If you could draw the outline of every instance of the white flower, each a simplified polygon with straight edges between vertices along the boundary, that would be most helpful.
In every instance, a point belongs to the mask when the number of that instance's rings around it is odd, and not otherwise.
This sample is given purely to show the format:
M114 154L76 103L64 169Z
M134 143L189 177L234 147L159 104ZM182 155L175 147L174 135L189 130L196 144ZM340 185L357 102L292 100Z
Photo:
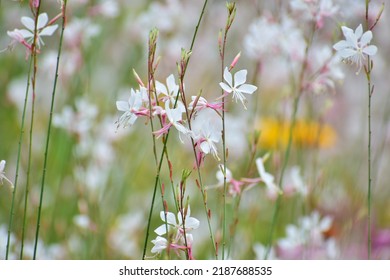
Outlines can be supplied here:
M363 33L363 29L361 23L355 31L345 26L341 27L344 36L346 40L342 40L335 44L333 47L342 58L347 61L354 63L358 66L357 74L359 73L362 66L363 60L365 60L367 56L371 56L375 55L377 51L377 47L374 45L369 45L370 41L371 41L373 36L370 30Z
M138 117L136 113L141 107L142 105L142 95L139 91L135 91L131 89L130 97L128 101L129 102L121 101L117 101L116 104L117 109L124 112L117 122L118 123L118 127L122 125L124 128L128 125L132 126Z
M163 211L160 212L160 217L163 221L167 223L160 226L155 230L155 233L159 235L163 235L167 233L167 228L168 226L168 231L173 228L177 230L180 234L184 233L184 228L186 233L187 233L192 230L198 228L200 223L196 218L190 217L190 207L188 206L186 215L184 219L184 226L181 212L177 213L177 217L178 223L174 214L170 212L166 212L166 220L165 217L165 212Z
M245 84L246 80L247 72L247 70L241 70L235 73L234 78L234 82L233 84L232 76L227 67L226 67L224 71L224 76L223 74L224 79L227 83L227 84L223 82L220 83L221 88L228 93L233 93L233 97L235 101L240 100L242 103L245 109L247 109L246 108L245 104L246 98L243 94L251 94L258 89L255 85Z
M27 40L28 43L32 43L34 36L35 23L34 19L27 17L22 17L21 20L22 24L28 29L16 29L13 31L8 31L7 34L14 39L20 42L21 39L20 36ZM58 27L58 25L53 25L47 26L48 22L48 15L45 13L43 13L38 16L37 27L37 45L39 49L44 43L41 36L51 36L55 31Z
M3 184L3 180L5 180L7 182L13 187L13 183L5 176L4 168L5 169L6 162L5 160L1 160L0 163L0 183Z
M184 105L180 102L178 102L177 107L171 109L169 104L171 103L168 99L165 104L165 109L166 115L170 123L180 132L186 135L190 132L182 123L182 115L185 111L185 109Z
M158 95L161 94L165 95L164 96L163 101L170 100L171 104L174 105L179 91L179 87L175 82L175 80L173 74L172 74L168 76L166 80L167 88L165 85L158 81L156 81L156 90Z
M160 253L165 249L167 248L168 244L168 240L160 236L157 236L156 239L155 239L151 241L154 245L154 246L151 250L152 253Z
M263 158L259 158L257 159L256 160L256 165L261 179L265 184L270 195L273 196L274 196L279 193L280 195L281 191L274 181L274 176L266 171L264 167L264 162Z
M200 135L197 137L200 144L199 146L201 151L205 154L209 154L210 153L218 160L219 160L217 148L215 144L219 142L221 132L219 131L214 127L209 122L202 126Z

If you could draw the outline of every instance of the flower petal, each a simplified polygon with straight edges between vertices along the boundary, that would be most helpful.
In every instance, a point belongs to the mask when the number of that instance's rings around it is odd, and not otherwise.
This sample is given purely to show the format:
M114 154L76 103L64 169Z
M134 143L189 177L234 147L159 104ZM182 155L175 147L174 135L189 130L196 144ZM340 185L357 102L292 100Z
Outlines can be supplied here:
M243 69L245 70L241 70L235 73L234 78L234 86L237 87L240 85L244 84L246 82L247 70Z
M366 31L362 36L360 42L361 47L363 47L370 43L371 40L373 36L372 32L369 30L370 31Z
M195 218L191 217L187 217L185 223L185 228L189 230L196 229L199 227L200 221Z
M122 101L116 101L116 106L119 111L128 111L130 109L129 106L128 102Z
M154 232L158 235L162 235L166 234L166 232L167 226L164 224L160 226L156 229L155 230ZM169 231L169 226L168 229Z
M225 67L223 76L225 81L227 82L230 87L233 87L232 78L232 76L228 69L228 67Z
M176 219L174 214L170 212L168 212L166 213L167 219L167 223L172 225L176 225ZM165 212L163 211L160 212L160 217L164 222L166 221L165 218Z
M349 58L357 54L357 51L353 49L351 49L345 48L347 49L343 49L339 51L338 50L338 54L344 59Z
M51 25L53 26L48 26L42 30L39 34L41 36L50 36L55 32L58 27L58 25Z
M238 90L242 92L247 94L251 94L258 89L257 88L257 87L253 85L245 84L244 84L240 86Z
M48 22L48 17L47 13L43 13L38 16L38 21L37 28L40 29L46 26Z
M351 46L346 40L342 40L333 45L333 48L337 51L342 50L340 49L350 48Z
M355 33L356 38L360 38L362 36L363 32L362 24L358 24L360 25L356 28Z
M219 83L219 84L224 91L228 93L231 93L233 91L231 87L232 86L229 86L226 84L222 82Z
M28 29L33 32L35 27L35 23L34 20L28 17L22 17L21 20L22 24Z
M363 54L364 53L371 56L375 55L377 51L377 47L375 45L371 45L367 47L366 46L363 50Z

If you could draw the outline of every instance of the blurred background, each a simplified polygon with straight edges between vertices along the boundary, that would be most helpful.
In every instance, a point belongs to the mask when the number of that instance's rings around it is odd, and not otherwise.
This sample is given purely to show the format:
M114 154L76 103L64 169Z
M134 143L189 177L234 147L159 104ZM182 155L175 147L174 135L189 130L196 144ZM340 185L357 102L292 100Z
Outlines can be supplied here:
M272 258L289 259L367 259L367 184L368 104L367 83L364 70L342 62L331 47L343 38L340 26L345 25L355 30L361 22L365 28L365 1L287 1L236 0L237 14L228 35L225 64L229 65L238 52L242 56L233 71L248 69L247 83L256 85L259 89L248 99L247 110L230 99L226 106L227 144L229 154L227 166L235 179L260 177L252 159L269 154L265 167L278 185L284 162L295 97L299 91L300 99L290 153L282 186L284 193L272 244ZM188 50L204 1L176 0L147 1L103 0L76 0L68 2L67 21L63 42L43 204L38 259L141 259L156 170L154 162L150 126L141 118L131 127L117 129L116 121L121 114L116 108L116 100L128 100L131 88L139 88L133 74L134 68L145 84L147 73L148 32L155 26L159 31L157 53L161 58L155 77L163 84L171 73L177 78L177 67L182 47ZM374 29L371 44L378 46L378 52L373 58L372 82L375 86L372 102L372 208L373 258L390 259L390 68L389 8L386 4L383 14ZM236 192L228 197L229 259L255 259L264 257L264 246L268 245L275 201L263 183ZM31 169L24 259L32 258L47 129L60 32L60 27L52 36L43 38L45 43L39 54ZM0 53L0 160L6 160L5 176L14 182L19 138L29 63L23 45L15 45L13 49ZM200 90L207 99L213 100L220 96L221 64L218 48L218 32L225 27L227 15L225 0L208 2L194 47L185 82L188 95L197 95ZM30 94L27 110L18 185L15 200L15 213L11 237L10 258L19 258L24 207L31 108ZM196 259L213 259L202 197L195 183L196 176L194 171L187 183L187 194L190 198L191 216L200 220L200 227L193 231L194 240L193 253ZM5 49L12 41L6 31L24 28L20 20L22 16L32 17L27 1L0 1L0 49ZM193 150L187 143L182 144L174 131L167 148L174 168L174 182L179 183L182 169L192 169L194 165ZM0 259L4 258L13 189L4 181L0 188ZM222 188L209 188L208 203L212 213L212 227L218 241L221 235ZM217 173L220 162L208 155L201 170L204 186L218 185ZM61 12L58 1L43 1L41 9L51 19ZM161 199L156 199L150 241L157 236L152 231L160 225ZM372 26L382 6L382 1L371 1L368 17ZM169 185L168 169L163 165L162 181ZM214 117L206 114L198 117L197 123ZM260 133L258 143L252 144L256 130ZM149 240L148 258L160 258L150 253L152 245ZM174 209L172 202L168 197L168 208ZM222 145L219 141L218 151L222 155Z

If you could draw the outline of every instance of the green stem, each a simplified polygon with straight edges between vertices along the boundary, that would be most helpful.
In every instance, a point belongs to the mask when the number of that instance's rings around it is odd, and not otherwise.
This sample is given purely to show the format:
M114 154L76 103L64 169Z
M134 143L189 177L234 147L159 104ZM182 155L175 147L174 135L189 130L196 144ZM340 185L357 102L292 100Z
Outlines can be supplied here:
M67 0L64 0L62 8L62 26L59 44L57 56L57 60L55 72L55 76L53 84L53 88L52 92L50 110L45 147L44 155L44 159L42 179L41 186L40 197L36 227L35 239L34 248L33 258L35 261L37 250L38 242L40 226L42 208L43 200L44 189L46 176L48 156L50 139L51 134L52 120L54 108L54 104L56 93L60 60L62 48L64 31L65 30L66 16L66 10Z
M18 184L19 172L21 155L22 143L24 132L25 121L27 104L28 98L28 94L30 86L30 81L32 65L33 60L31 56L27 78L27 82L24 102L22 114L21 125L18 144L18 148L16 166L14 185L12 195L11 206L9 218L8 231L6 249L6 254L5 259L7 260L9 255L9 251L11 232L13 224L13 221L15 213L15 200L16 192Z

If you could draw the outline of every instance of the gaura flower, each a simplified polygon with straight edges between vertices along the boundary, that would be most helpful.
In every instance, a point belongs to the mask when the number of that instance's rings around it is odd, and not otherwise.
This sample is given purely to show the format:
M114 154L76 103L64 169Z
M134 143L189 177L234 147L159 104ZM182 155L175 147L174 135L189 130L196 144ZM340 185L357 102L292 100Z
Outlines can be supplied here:
M22 24L28 29L14 29L14 31L7 31L7 34L16 41L28 47L28 45L32 43L34 39L35 23L34 19L27 17L22 17L21 20ZM37 25L37 47L40 48L44 43L41 36L51 36L55 31L58 27L58 25L48 25L49 20L48 19L48 15L45 13L43 13L38 16Z
M156 90L158 95L160 94L164 95L163 99L161 99L165 102L166 100L170 100L171 104L175 104L176 99L179 92L179 87L175 82L175 80L173 74L172 74L167 77L166 82L166 86L160 82L156 80Z
M116 102L116 106L118 110L124 112L117 122L118 125L117 128L120 126L126 127L127 125L132 126L138 117L137 113L141 107L142 105L142 95L139 91L135 91L131 89L130 97L128 101L118 101Z
M168 244L168 242L166 238L159 236L157 236L156 239L155 239L151 241L154 245L154 246L151 250L152 253L156 253L158 254L160 253L167 248Z
M220 81L220 85L223 90L228 93L233 93L233 98L237 103L237 100L240 100L246 110L245 101L246 103L246 98L243 94L251 94L258 89L255 85L245 84L246 80L247 72L247 70L241 70L235 73L234 78L234 83L233 80L232 75L229 71L227 67L226 67L224 71L224 75L223 76L226 83Z
M186 215L183 223L182 215L180 211L177 215L177 221L174 214L170 212L166 212L166 218L165 216L165 212L163 211L160 212L160 217L163 221L167 223L168 227L168 231L171 229L175 229L180 234L184 233L184 228L186 233L187 233L192 230L198 228L200 223L196 218L190 217L190 207L188 206ZM167 233L166 228L167 230L167 228L166 224L164 224L160 226L155 230L155 233L161 236Z
M345 40L342 40L332 46L337 52L345 61L355 63L358 67L357 75L360 71L363 63L367 56L371 56L375 55L377 51L377 47L374 45L370 45L373 36L371 31L369 30L363 33L363 29L361 23L355 31L345 26L341 26Z

